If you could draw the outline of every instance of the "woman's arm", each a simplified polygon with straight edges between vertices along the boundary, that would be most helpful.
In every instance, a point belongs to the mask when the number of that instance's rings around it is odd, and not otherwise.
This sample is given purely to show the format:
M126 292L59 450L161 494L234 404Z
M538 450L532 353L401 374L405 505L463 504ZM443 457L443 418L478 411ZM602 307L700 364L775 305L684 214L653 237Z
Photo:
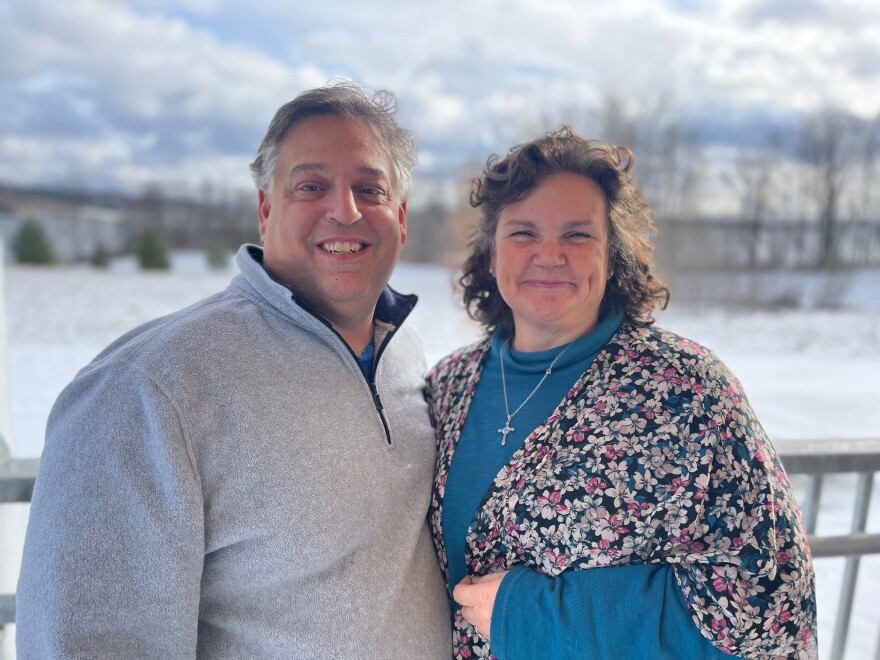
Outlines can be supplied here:
M789 658L811 658L816 656L815 624L816 610L813 569L806 536L794 497L780 461L749 404L737 379L718 361L716 373L695 410L689 441L693 446L706 447L704 462L708 468L691 494L698 515L687 528L688 538L667 538L661 554L674 564L675 576L693 618L705 635L712 635L718 647L748 658L782 657Z
M522 566L516 567L505 576L495 598L491 621L491 650L499 660L513 660L543 657L564 659L587 658L626 658L730 660L735 657L721 651L702 635L692 619L670 565L644 564L569 571L553 578Z

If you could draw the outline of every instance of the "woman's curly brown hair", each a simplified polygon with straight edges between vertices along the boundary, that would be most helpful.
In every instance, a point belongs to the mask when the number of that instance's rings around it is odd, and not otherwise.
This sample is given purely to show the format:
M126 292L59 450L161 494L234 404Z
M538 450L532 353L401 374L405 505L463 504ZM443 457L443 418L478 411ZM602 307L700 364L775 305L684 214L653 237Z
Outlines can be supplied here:
M641 197L632 177L633 155L629 149L610 145L602 141L582 138L566 126L510 150L504 158L494 155L489 158L481 176L473 181L470 203L481 210L481 220L469 243L470 255L466 261L459 282L463 289L463 299L469 315L491 332L498 327L508 337L513 337L514 327L512 312L502 298L489 268L494 253L496 227L502 209L527 197L546 177L559 173L573 173L594 181L603 192L608 210L610 276L600 308L600 317L610 311L620 312L625 320L644 326L653 322L652 312L656 307L665 308L669 299L669 290L656 275L652 257L656 231L651 208Z

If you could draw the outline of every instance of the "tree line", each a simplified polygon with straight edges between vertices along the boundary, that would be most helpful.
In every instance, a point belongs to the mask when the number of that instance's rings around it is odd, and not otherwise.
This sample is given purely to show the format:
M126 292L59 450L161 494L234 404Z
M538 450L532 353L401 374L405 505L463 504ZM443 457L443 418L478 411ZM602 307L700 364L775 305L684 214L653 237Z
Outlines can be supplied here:
M566 123L582 134L630 148L635 153L635 177L645 198L653 205L659 229L658 258L669 269L818 269L880 265L880 113L872 119L859 118L830 106L803 116L800 120L750 132L731 146L708 144L698 127L687 121L670 94L632 100L608 93L594 109L575 106L552 109L510 128L510 145ZM155 183L147 186L140 194L115 203L124 236L112 247L89 241L76 257L99 264L120 251L150 254L174 249L198 249L211 253L215 262L242 242L258 242L254 193L225 190L207 182L194 195L174 196ZM404 258L414 261L457 264L476 216L467 203L470 180L479 173L481 163L472 163L455 181L435 182L416 179L415 188L434 189L409 208L410 229ZM37 240L32 223L21 227L24 258L53 262L50 235ZM726 201L722 209L711 207L717 198Z

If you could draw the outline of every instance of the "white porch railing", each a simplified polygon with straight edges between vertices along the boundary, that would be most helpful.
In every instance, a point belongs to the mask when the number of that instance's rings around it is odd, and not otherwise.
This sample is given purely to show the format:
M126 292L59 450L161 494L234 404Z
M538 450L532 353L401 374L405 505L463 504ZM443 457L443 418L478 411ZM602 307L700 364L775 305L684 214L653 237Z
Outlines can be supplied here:
M838 557L846 557L846 566L836 612L835 630L829 660L842 660L847 644L848 634L861 557L880 553L880 533L866 533L866 527L874 476L880 469L880 439L848 440L783 441L775 443L789 475L801 474L808 475L809 482L807 495L801 502L805 524L809 534L812 554L815 560ZM829 474L852 473L859 474L850 534L837 536L816 536L815 532L824 478ZM0 504L30 501L38 465L38 459L14 459L0 460ZM14 621L14 595L0 595L0 627ZM880 660L880 636L874 658Z
M842 660L846 648L861 559L865 555L880 554L880 533L866 533L874 476L880 469L880 439L859 440L820 440L775 442L788 475L801 474L808 475L809 482L806 497L800 502L813 558L847 557L837 609L833 638L829 660ZM858 474L849 535L836 536L816 536L815 532L819 515L823 483L826 476L843 473ZM878 621L877 640L874 658L880 660L880 621Z

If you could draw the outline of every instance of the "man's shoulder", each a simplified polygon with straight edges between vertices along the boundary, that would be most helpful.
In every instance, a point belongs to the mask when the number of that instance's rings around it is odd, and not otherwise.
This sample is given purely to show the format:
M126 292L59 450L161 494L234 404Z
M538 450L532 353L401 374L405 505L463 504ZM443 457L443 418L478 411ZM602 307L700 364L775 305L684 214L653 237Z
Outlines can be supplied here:
M406 354L414 351L423 355L423 344L421 336L410 324L405 324L395 329L393 343L401 353Z
M119 360L136 363L146 363L171 359L185 352L201 353L224 339L229 333L223 331L232 324L241 324L244 311L253 306L230 287L182 309L144 323L121 336L104 349L89 366L93 367L111 361Z

